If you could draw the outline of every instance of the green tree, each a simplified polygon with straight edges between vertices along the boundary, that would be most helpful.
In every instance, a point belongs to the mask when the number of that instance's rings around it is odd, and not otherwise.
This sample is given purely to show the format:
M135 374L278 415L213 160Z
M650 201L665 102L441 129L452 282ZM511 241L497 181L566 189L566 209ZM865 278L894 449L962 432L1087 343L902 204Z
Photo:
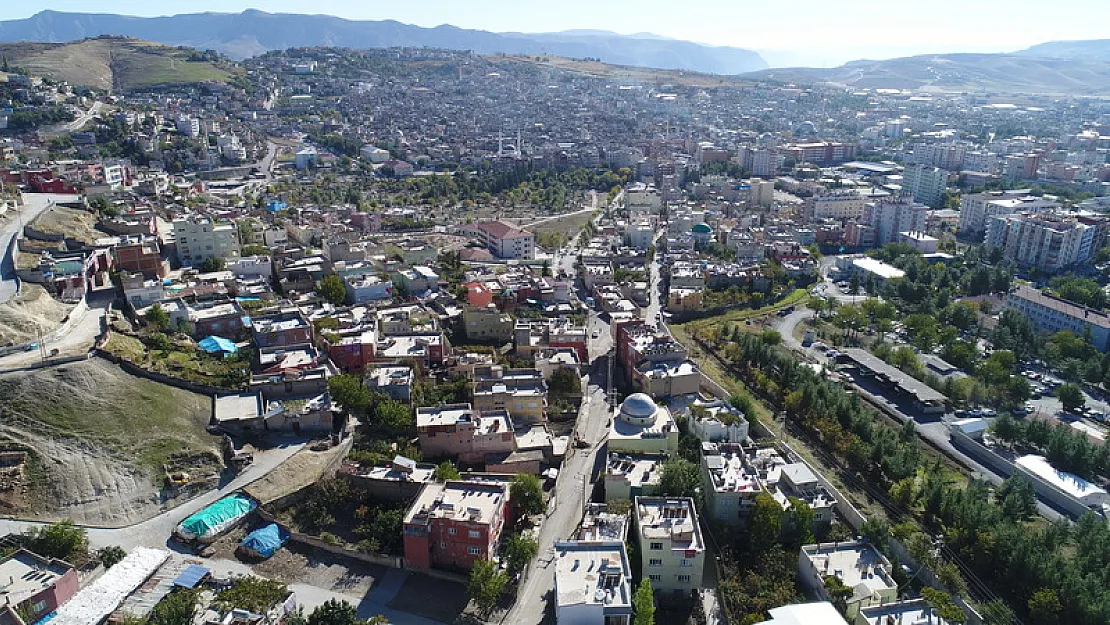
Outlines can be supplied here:
M689 460L681 459L673 459L664 463L661 471L659 493L668 496L697 498L698 494L697 490L700 485L700 474L698 466Z
M783 510L776 500L764 490L754 497L754 505L750 519L750 545L753 552L762 553L772 548L777 542L782 534Z
M165 597L155 605L150 614L148 621L148 625L191 625L195 616L198 592L194 590L179 589Z
M83 560L88 553L88 539L85 529L75 525L72 520L66 520L51 524L31 532L30 546L32 551L40 555L65 560L72 563L76 560Z
M551 376L549 383L549 391L551 395L558 397L569 397L581 395L581 380L576 370L569 368L558 368Z
M786 521L787 537L785 542L791 547L800 549L802 545L814 542L812 527L816 519L815 511L805 501L792 496L789 500L789 506L786 511Z
M124 549L115 545L102 548L97 551L97 558L107 570L123 559L127 555Z
M831 602L838 611L844 614L847 609L847 602L852 596L854 592L852 588L844 584L840 579L833 575L826 575L823 579L825 590L831 600Z
M288 593L288 587L283 582L252 576L236 577L231 586L219 592L215 600L216 605L225 610L244 609L257 613L265 613L275 605L284 600Z
M330 378L328 382L328 389L331 399L340 406L349 414L364 415L371 403L371 396L368 390L364 387L362 377L354 374L340 374Z
M144 320L149 324L159 329L164 329L169 325L170 317L160 304L154 303L144 314Z
M347 295L345 286L341 278L335 275L329 275L324 277L320 280L319 291L320 295L331 304L338 306L344 303Z
M538 552L538 544L535 539L515 532L505 540L502 546L502 553L509 575L515 576L521 573Z
M1085 404L1085 398L1079 386L1072 383L1065 383L1056 388L1055 395L1060 401L1066 411L1073 411L1081 407Z
M222 271L227 267L224 259L217 257L209 257L204 260L197 268L200 273L210 273Z
M505 586L509 580L507 574L499 570L496 564L488 560L479 560L474 562L469 578L467 589L469 598L475 605L482 616L487 618L492 613L498 602Z
M939 590L929 587L922 588L922 593L927 601L937 613L940 618L953 625L962 625L966 620L966 616L962 610L953 601L949 595Z
M510 496L511 500L521 514L529 516L542 513L546 508L543 498L542 487L538 477L531 474L517 474L513 479L510 486Z
M330 599L323 604L317 607L309 616L307 621L308 625L358 625L357 609L350 603L336 599Z
M457 480L461 478L461 474L455 465L447 460L438 465L434 471L433 477L436 481L443 482L450 480Z
M650 579L645 576L635 591L632 602L633 615L632 625L654 625L654 619L655 609L653 588Z
M773 346L781 344L782 340L782 335L777 330L771 329L766 329L761 334L761 340L768 345Z

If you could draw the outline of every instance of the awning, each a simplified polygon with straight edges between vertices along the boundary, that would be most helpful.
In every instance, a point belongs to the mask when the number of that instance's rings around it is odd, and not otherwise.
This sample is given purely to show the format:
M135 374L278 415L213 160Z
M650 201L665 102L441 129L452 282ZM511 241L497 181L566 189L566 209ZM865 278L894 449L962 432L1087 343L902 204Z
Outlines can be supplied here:
M210 570L206 567L194 564L189 566L174 580L173 585L177 587L189 588L190 589L194 588L205 578L210 574Z

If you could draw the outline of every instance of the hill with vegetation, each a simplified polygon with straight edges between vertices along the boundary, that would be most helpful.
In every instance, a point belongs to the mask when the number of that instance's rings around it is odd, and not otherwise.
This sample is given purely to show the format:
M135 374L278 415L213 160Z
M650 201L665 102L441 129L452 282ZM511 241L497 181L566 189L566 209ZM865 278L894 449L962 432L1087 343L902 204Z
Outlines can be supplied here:
M214 53L206 53L188 48L175 48L152 42L120 37L98 37L66 43L21 42L0 44L0 56L6 59L10 66L23 69L33 75L102 90L125 91L163 86L209 82L225 82L241 71Z

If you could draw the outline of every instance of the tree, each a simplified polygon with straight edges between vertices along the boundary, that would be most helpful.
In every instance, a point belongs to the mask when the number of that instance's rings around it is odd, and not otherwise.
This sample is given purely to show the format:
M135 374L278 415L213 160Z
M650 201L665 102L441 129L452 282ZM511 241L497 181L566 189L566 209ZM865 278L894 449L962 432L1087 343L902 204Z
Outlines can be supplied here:
M1033 593L1027 604L1030 622L1036 625L1047 625L1059 623L1060 613L1063 607L1059 595L1054 589L1042 588Z
M996 492L996 500L1001 503L1004 517L1024 521L1033 517L1036 512L1037 499L1035 491L1031 483L1018 474L1014 474L1003 481Z
M960 625L966 621L966 616L962 610L953 601L949 595L939 590L929 587L922 588L922 593L927 601L941 619L953 625Z
M107 570L123 559L127 555L124 549L115 545L102 548L97 551L97 558Z
M148 309L144 315L144 320L149 324L159 329L165 329L169 324L170 318L167 312L162 308L160 304L155 303Z
M632 625L654 625L654 617L655 609L653 588L650 579L645 576L635 591L632 602L633 614Z
M72 520L66 520L51 524L32 532L30 544L32 551L40 555L68 561L72 563L76 559L80 559L88 554L88 540L86 530L75 525Z
M515 532L503 543L502 553L509 575L515 576L521 573L538 552L538 544L535 539Z
M215 604L225 610L244 609L257 613L265 613L278 603L285 599L288 594L288 587L283 582L251 576L236 577L233 585L218 593Z
M323 604L317 607L309 616L307 621L308 625L358 625L357 609L350 603L336 599L330 599Z
M797 547L814 542L814 536L811 529L816 519L814 510L804 501L795 497L789 497L789 506L786 511L786 524L788 536L786 543L792 547Z
M197 591L191 589L187 590L183 589L172 593L165 597L155 605L150 614L148 621L148 625L191 625L196 612L197 600Z
M560 368L551 374L551 378L548 384L550 394L557 397L566 397L581 395L581 380L575 370L570 368Z
M362 377L354 374L340 374L330 378L328 382L328 389L331 400L340 406L349 414L362 415L368 409L371 403L371 396L368 390L364 387Z
M854 592L852 587L845 585L840 579L833 575L826 575L823 580L825 590L831 600L831 602L837 610L843 614L847 609L847 600L851 598Z
M700 474L698 466L689 460L679 459L673 459L664 463L661 471L659 492L663 495L669 496L697 498L700 484Z
M1066 411L1073 411L1081 407L1085 404L1085 398L1079 386L1072 383L1065 383L1056 388L1055 395L1060 401Z
M324 277L320 280L319 291L320 295L330 303L337 306L343 304L346 298L346 288L341 278L335 275L329 275Z
M204 273L211 273L225 270L226 264L224 259L217 257L208 257L197 267L199 272Z
M450 480L457 480L461 478L461 474L455 465L448 461L444 461L438 465L434 471L433 476L436 481L443 482Z
M506 574L498 569L497 565L490 561L485 559L475 561L471 570L467 588L469 597L483 617L487 617L492 613L498 602L505 586L509 580Z
M510 488L510 496L511 500L521 514L528 516L542 513L546 508L543 498L542 487L538 477L531 474L518 474L513 478Z
M773 329L766 329L761 334L761 340L767 345L773 346L778 345L782 342L782 337L781 333Z
M765 552L776 544L782 532L782 522L783 512L781 507L773 497L763 490L754 499L754 506L750 519L750 545L752 550L757 553Z

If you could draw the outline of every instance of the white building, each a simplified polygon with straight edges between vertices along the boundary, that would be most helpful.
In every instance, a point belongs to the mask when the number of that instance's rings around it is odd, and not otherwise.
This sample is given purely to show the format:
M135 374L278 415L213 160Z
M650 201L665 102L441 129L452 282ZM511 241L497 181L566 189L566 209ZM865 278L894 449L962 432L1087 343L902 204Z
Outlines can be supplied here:
M608 449L612 452L616 451L670 456L678 451L678 428L668 409L658 405L645 393L634 393L624 400L613 418L608 438Z
M360 153L362 158L374 164L378 164L383 163L390 159L390 151L371 145L366 145L361 148Z
M1047 272L1055 272L1090 261L1097 250L1098 228L1074 217L1054 214L1021 213L996 215L988 217L985 244L989 248L1000 248L1003 252L1003 257L1022 266L1035 268Z
M654 226L648 222L644 221L637 221L628 225L627 230L628 245L639 250L647 250L653 243L656 233Z
M176 117L175 124L177 131L188 137L195 137L199 136L201 129L200 120L185 114L181 114Z
M857 221L863 218L866 200L855 190L809 197L806 201L806 215L809 220L835 219L841 221L850 220Z
M959 230L966 233L981 233L986 230L988 218L995 215L1012 214L1019 212L1049 212L1059 207L1058 203L1049 199L1028 196L1028 190L999 191L977 194L965 195L961 199Z
M772 618L756 625L849 625L832 604L826 601L802 604L794 604L773 608L768 611ZM915 620L903 625L919 625ZM877 625L888 625L883 622ZM931 625L940 625L935 623Z
M561 541L555 543L553 555L555 612L558 625L629 625L632 613L632 587L630 566L624 543L619 540L602 540L598 541Z
M533 233L519 228L513 224L502 221L489 221L470 224L460 227L462 233L474 237L494 255L503 259L533 259L535 255L535 238Z
M898 233L906 231L924 231L926 227L926 220L929 207L925 205L914 201L911 195L901 195L896 197L887 198L866 204L862 222L874 229L874 246L880 247L898 240Z
M749 434L749 424L744 414L739 410L726 401L718 399L704 401L699 398L690 407L690 415L687 421L690 433L702 441L713 442L744 443L747 439Z
M692 592L701 588L705 554L705 545L698 522L693 500L689 498L637 497L634 501L634 513L636 538L642 574L651 580L652 586L660 597L687 597Z
M1110 496L1105 489L1099 487L1076 475L1059 470L1052 466L1045 457L1036 455L1019 456L1015 461L1015 466L1024 473L1081 502L1088 507L1097 510L1102 510L1104 506L1110 506Z
M932 254L937 252L939 244L939 240L922 232L900 232L898 235L898 242L909 245L924 254Z
M317 165L319 156L316 148L312 146L306 146L296 151L294 157L294 163L297 170L306 170Z
M824 601L833 600L826 588L826 577L831 576L852 590L852 595L846 599L848 619L854 620L862 608L890 603L897 599L898 586L891 576L891 563L869 542L858 540L838 543L826 543L806 545L800 550L798 564L798 581L808 593Z
M231 222L216 222L207 216L191 215L176 219L173 223L174 236L176 244L177 256L182 265L187 266L198 265L210 258L228 259L239 257L240 247L237 227Z
M1110 317L1105 313L1084 307L1050 295L1026 285L1020 285L1008 293L1005 300L1007 309L1017 310L1026 316L1037 331L1050 334L1064 330L1070 331L1078 336L1089 335L1093 346L1105 352L1110 344Z
M857 274L862 281L869 276L880 286L885 280L902 278L906 275L904 271L877 259L865 256L837 256L836 261L836 266L842 273L842 277L850 277Z
M916 164L906 168L903 173L903 191L912 195L916 201L933 208L939 208L941 204L947 183L948 172L930 165Z

